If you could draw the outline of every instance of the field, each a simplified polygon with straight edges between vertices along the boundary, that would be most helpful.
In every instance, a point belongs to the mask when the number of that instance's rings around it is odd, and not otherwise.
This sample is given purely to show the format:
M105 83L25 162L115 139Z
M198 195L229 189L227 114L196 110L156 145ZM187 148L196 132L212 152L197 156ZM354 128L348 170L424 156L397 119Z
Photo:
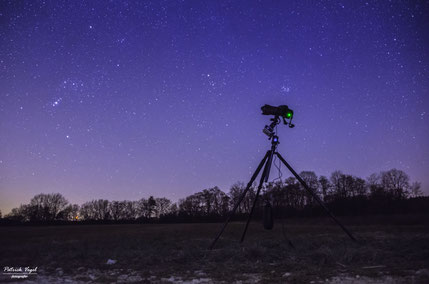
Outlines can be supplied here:
M121 225L82 225L33 227L29 226L0 226L0 267L37 267L37 275L31 275L25 280L10 279L10 275L1 275L0 281L23 283L64 283L68 282L89 283L135 282L142 283L316 283L324 282L341 283L429 283L429 225L421 221L383 222L360 222L342 219L358 239L358 243L353 242L336 226L328 219L295 219L276 223L272 231L265 231L259 222L251 224L244 243L238 243L244 224L237 222L230 224L214 250L206 249L222 224L143 224ZM292 241L294 249L287 243L285 235Z

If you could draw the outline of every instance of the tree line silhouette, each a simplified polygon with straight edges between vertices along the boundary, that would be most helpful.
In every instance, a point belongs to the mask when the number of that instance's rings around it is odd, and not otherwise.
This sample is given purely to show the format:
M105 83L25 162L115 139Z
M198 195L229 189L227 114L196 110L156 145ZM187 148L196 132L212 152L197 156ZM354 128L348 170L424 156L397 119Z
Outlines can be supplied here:
M23 204L16 208L2 218L2 223L59 223L63 222L110 223L133 222L187 222L220 221L231 211L245 188L245 184L240 181L232 185L228 193L223 192L216 186L188 196L175 203L166 198L156 198L152 196L135 201L110 201L102 199L89 201L81 205L71 204L59 193L45 194L41 193L33 197L29 204ZM420 183L416 182L411 183L408 175L402 170L392 169L390 170L372 174L365 180L361 178L338 171L333 172L329 178L322 176L318 177L313 171L304 171L299 174L305 181L320 197L336 215L394 214L413 213L425 214L429 213L429 197L422 194ZM325 214L315 201L295 178L291 177L284 180L280 179L266 184L257 205L256 215L260 214L263 203L270 202L275 216L317 216ZM254 184L238 208L236 218L244 218L251 208L256 192Z

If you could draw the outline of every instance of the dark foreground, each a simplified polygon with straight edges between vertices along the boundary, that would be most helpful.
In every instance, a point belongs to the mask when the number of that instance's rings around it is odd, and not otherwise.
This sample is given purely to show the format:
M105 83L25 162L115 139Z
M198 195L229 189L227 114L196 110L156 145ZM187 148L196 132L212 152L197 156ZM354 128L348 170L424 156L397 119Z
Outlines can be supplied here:
M4 267L37 267L37 275L31 275L25 280L11 280L10 274L0 276L0 282L71 283L110 283L114 282L161 283L211 283L215 282L232 283L315 283L325 282L340 283L429 283L429 226L421 222L398 225L364 225L345 221L360 243L354 243L336 226L326 219L286 221L284 229L281 223L276 223L273 231L265 231L260 223L251 224L244 245L238 242L244 223L231 223L213 251L206 249L222 224L163 224L121 225L91 225L32 227L0 227L0 266L3 272ZM285 239L284 232L296 248L291 248Z

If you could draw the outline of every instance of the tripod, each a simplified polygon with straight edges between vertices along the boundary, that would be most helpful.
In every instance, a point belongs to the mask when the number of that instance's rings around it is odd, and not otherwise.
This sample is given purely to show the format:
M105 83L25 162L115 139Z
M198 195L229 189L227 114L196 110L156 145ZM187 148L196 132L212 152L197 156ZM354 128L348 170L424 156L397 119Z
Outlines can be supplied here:
M326 212L342 229L354 242L356 240L353 235L346 229L326 206L316 193L315 193L277 151L277 147L280 142L278 137L274 131L276 125L280 123L279 117L277 115L271 119L272 122L270 126L266 126L263 132L269 136L269 140L271 140L271 149L267 151L264 157L259 164L256 170L252 176L244 191L243 191L234 207L217 236L214 239L209 248L213 249L216 243L220 237L241 203L263 167L264 167L257 190L256 195L251 208L245 227L239 243L243 243L250 221L261 190L264 183L268 181L270 170L274 155L276 155L280 160L289 170L307 191L318 203ZM289 127L294 127L290 123Z

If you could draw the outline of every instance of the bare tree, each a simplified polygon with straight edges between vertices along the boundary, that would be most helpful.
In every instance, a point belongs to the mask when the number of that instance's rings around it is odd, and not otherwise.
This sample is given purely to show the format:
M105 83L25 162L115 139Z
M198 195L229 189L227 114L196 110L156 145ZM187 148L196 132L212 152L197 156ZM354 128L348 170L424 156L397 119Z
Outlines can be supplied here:
M401 170L393 169L381 173L381 183L384 188L395 198L401 199L407 196L409 187L410 187L409 182L409 177L406 173Z
M109 201L107 200L100 199L98 200L93 200L89 202L84 203L81 207L80 210L80 215L83 219L88 220L106 220L110 219L109 205Z
M106 220L110 219L109 208L109 201L107 200L100 199L98 200L94 200L93 203L94 209L96 213L96 220Z
M348 196L346 185L346 180L345 182L346 176L340 171L335 171L331 174L330 181L331 179L332 189L333 195L337 198L344 198Z
M57 219L60 220L69 221L78 220L79 216L79 205L75 204L70 204L67 206L58 214Z
M156 201L154 197L152 196L151 195L148 199L142 198L138 203L138 210L137 212L140 217L149 218L155 217L156 215L156 211L155 213L156 207Z
M174 203L170 206L169 210L169 214L176 215L179 213L179 209L177 204L175 203Z
M71 205L71 214L72 220L76 220L76 222L79 218L79 214L80 206L78 204L75 204Z
M413 197L418 197L423 195L423 192L421 190L421 183L419 182L413 182L411 186L410 187L410 195Z
M253 203L254 198L256 197L255 184L249 188L249 189L244 198L238 207L236 212L239 213L250 212L251 207ZM230 201L230 207L234 207L237 202L238 202L240 197L246 188L247 185L241 182L237 182L231 186L229 193Z
M51 194L39 194L33 197L30 202L29 206L27 209L27 213L30 220L45 221L49 221L56 220L59 213L65 209L68 204L68 202L61 194L57 193L53 193Z
M92 202L85 202L85 203L81 205L80 209L79 214L83 220L95 220L96 218L96 214Z
M213 195L213 200L212 213L220 215L226 215L229 210L229 197L221 190L216 186L215 187L210 189Z
M138 207L138 202L132 201L128 201L127 200L120 202L121 204L122 210L121 219L128 220L132 220L138 217L139 214L137 213L139 212Z
M318 194L319 185L317 175L312 171L302 171L300 174L301 177L310 188L315 194ZM306 192L306 204L312 204L314 203L313 196L307 193L306 188L305 190L302 186L301 188L303 189L301 190Z
M321 192L322 198L324 201L327 200L331 186L330 182L329 181L326 176L320 176L318 181L320 186L320 190Z
M266 185L264 194L264 198L270 201L272 205L274 208L278 208L286 206L287 201L286 200L286 193L285 186L283 182L279 180L279 181L275 182L271 182Z
M204 189L202 192L198 193L198 194L204 203L205 210L205 214L208 215L211 213L212 209L212 204L214 201L214 197L213 190L211 189Z
M296 208L303 208L304 206L306 193L301 189L301 186L294 177L289 177L284 181L285 191L285 198L286 206L290 206Z
M353 192L354 192L356 196L366 196L368 191L368 188L366 182L361 178L357 177L353 177Z
M227 205L223 203L227 200L226 195L223 191L222 191L216 186L208 189L204 189L203 191L196 194L201 200L203 204L201 205L205 208L204 209L206 215L213 214L224 214L221 212L225 212L226 207Z
M245 187L244 183L240 182L236 182L238 183L233 184L230 189L229 194L230 199L231 207L234 207L237 202L238 202L240 197L242 193L245 189ZM244 204L242 203L240 203L239 207L238 207L236 212L239 213L243 213L244 209Z
M116 221L121 219L122 217L123 205L121 202L117 201L111 201L109 205L109 210L111 218Z
M65 209L68 204L68 202L61 194L57 193L52 193L54 194L48 194L48 201L50 209L51 210L49 210L52 217L52 220L56 219L57 215L63 210Z
M29 220L27 211L28 205L22 205L22 204L17 208L13 208L10 213L9 213L5 215L5 218L10 220L24 222Z
M172 203L169 199L165 198L156 198L155 201L156 205L155 206L156 217L159 218L160 216L168 214Z
M367 183L369 188L370 196L374 198L376 197L381 198L383 198L388 195L387 191L385 189L381 184L381 177L379 174L375 173L372 173L367 179Z
M346 193L345 197L349 197L362 196L366 195L367 188L364 180L360 178L352 176L353 175L342 175L342 181L345 188L345 193Z
M371 188L371 186L375 186L380 185L380 181L381 179L379 174L375 173L371 174L367 179L368 184Z
M191 195L183 199L179 200L179 212L186 215L197 216L203 215L204 212L205 214L204 206L204 202L202 198L201 199L201 194L196 193L196 194Z

